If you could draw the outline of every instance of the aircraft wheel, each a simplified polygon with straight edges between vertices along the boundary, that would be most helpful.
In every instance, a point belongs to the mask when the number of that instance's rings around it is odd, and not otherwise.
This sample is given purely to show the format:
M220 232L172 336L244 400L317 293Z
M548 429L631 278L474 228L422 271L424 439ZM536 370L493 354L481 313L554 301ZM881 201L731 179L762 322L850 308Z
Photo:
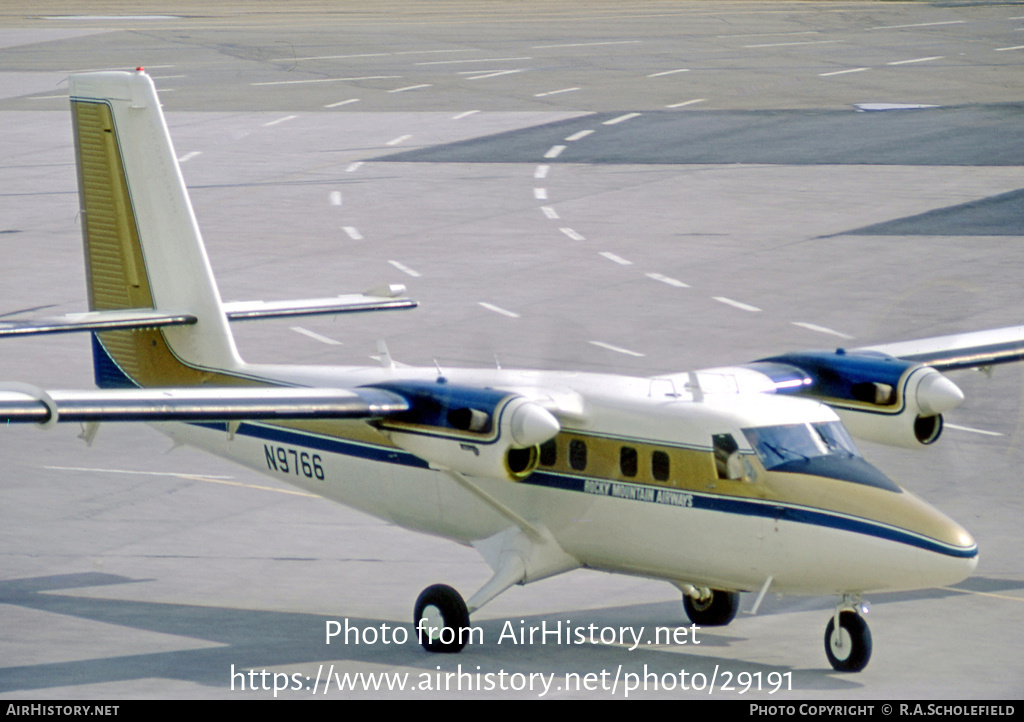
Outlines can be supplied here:
M705 600L696 600L685 594L683 598L684 610L691 621L700 626L724 626L729 624L734 618L739 608L740 596L739 592L731 592L720 590L711 590L711 595Z
M461 595L450 586L439 584L429 587L422 592L416 602L414 612L414 622L415 630L421 644L427 651L437 653L459 653L468 641L469 615L467 607Z
M858 672L868 665L872 649L872 640L868 626L861 616L852 611L842 611L839 617L839 630L835 629L835 618L830 619L825 632L824 642L827 656L833 668L839 671Z

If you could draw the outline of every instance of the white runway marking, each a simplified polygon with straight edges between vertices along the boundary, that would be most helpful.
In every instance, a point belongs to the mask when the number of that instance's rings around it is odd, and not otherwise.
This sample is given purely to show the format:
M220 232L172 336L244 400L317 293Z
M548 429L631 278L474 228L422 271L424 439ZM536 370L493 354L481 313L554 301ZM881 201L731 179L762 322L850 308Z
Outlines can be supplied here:
M289 115L263 124L263 127L270 127L284 122L289 121L298 117L297 115Z
M291 326L291 330L325 344L330 345L343 345L340 341L327 337L300 326Z
M233 481L233 477L228 476L191 474L185 473L143 471L78 467L46 466L45 469L81 472L92 472L108 474L125 474L175 477L185 480L212 483L302 496L312 498L318 498L317 495L294 490L277 488Z
M353 98L333 103L322 106L325 108L334 108L358 102L361 100L357 98Z
M489 72L479 75L475 75L471 77L467 77L467 80L477 80L503 76L522 72L522 69L509 69L503 70ZM478 70L473 72L479 72Z
M249 83L253 87L283 85L304 84L360 81L382 79L398 79L403 76L389 75L384 76L369 76L353 77L323 78L295 80L263 82Z
M736 308L742 310L750 312L761 312L760 308L747 304L725 297L716 296L712 298L719 302Z
M603 41L578 43L556 44L548 45L532 46L531 49L567 48L576 47L604 46L608 45L637 44L643 42L640 40L626 40L622 41Z
M329 195L329 201L332 206L341 206L343 202L342 193L339 191L331 191Z
M346 169L346 172L353 172L357 170L364 165L363 161L352 162Z
M706 102L706 99L698 98L700 99L694 99L673 104L666 105L665 108L671 109L680 108L704 102Z
M689 288L689 285L677 279L663 275L659 273L645 273L646 277L666 284L672 286L680 288Z
M541 210L548 219L558 219L559 216L556 210L550 206L542 206Z
M452 120L459 120L470 116L476 114L480 112L479 110L469 110L471 111L466 111L458 114L452 117Z
M548 158L551 159L556 158L565 150L566 146L562 145L554 145L544 154L544 158Z
M659 72L647 75L646 77L649 78L663 77L668 75L686 72L690 72L690 69L686 68L677 69Z
M805 322L791 322L793 325L820 333L831 335L846 339L852 339L855 337L829 328L814 324Z
M777 47L800 46L804 45L821 44L828 44L842 42L837 40L821 40L819 41L803 41L783 43L775 43L763 44L747 45L742 47L747 49Z
M394 146L412 138L413 136L410 134L405 134L389 141L385 144L388 146Z
M538 200L546 200L548 197L547 193L546 188L534 188L534 198Z
M870 30L893 29L939 26L965 23L967 21L961 20L954 21L934 22L887 26L877 26L868 29Z
M452 64L478 63L497 62L532 60L532 57L524 56L518 57L496 58L456 60L436 61L424 61L415 63L416 66L447 65Z
M857 73L869 70L871 69L867 67L861 67L859 68L855 68L837 71L828 72L824 73L819 73L819 77L825 77L834 76L853 73Z
M945 56L928 56L930 57L925 57L905 60L888 62L887 65L893 66L931 61L941 59Z
M610 126L615 125L640 116L642 113L635 112L631 112L603 122L603 125Z
M200 155L201 155L202 151L192 151L177 159L179 163L183 163L188 161Z
M350 226L346 226L342 228L346 234L353 240L359 241L360 240L364 240L364 238L357 228Z
M542 179L546 178L549 171L550 165L539 165L535 168L534 175L534 179Z
M556 90L539 93L535 94L534 97L545 97L565 93L572 92L576 91L580 89L579 87L570 87Z
M571 228L564 227L559 229L561 232L571 239L577 241L582 241L586 238Z
M633 265L632 262L626 259L611 252L598 252L601 256L620 265Z
M504 316L511 318L520 318L520 314L508 310L487 302L480 301L478 303L481 307Z
M432 87L432 84L416 84L418 85L407 86L387 91L389 93L398 93L405 92L413 90L425 88Z
M1024 49L1024 45L1020 45L1022 46L1018 46L1004 47L995 49L995 51L999 52L1003 51L1018 50Z
M951 429L968 432L991 436L1003 436L1002 433L985 430L969 427L948 423L944 423L946 428Z
M588 136L594 133L595 131L591 129L579 131L565 138L565 142L573 142L579 140Z
M604 342L591 340L589 343L596 346L619 353L636 357L644 357L645 354L620 347L609 344Z
M422 275L420 273L399 262L395 260L389 260L388 263L400 271L410 276L415 277L419 277Z

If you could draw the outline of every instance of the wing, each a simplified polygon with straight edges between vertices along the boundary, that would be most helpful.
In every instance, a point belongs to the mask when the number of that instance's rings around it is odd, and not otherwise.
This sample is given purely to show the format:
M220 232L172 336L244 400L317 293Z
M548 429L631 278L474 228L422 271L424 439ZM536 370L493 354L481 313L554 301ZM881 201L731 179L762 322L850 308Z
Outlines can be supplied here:
M947 371L982 367L1024 361L1024 325L1004 328L950 335L868 347L857 350L882 353L897 358L927 365L939 371Z
M908 447L931 444L940 438L943 427L943 415L958 406L964 399L963 393L943 372L1024 361L1024 325L850 349L787 353L735 367L710 369L658 378L683 388L695 395L707 393L769 393L798 396L819 401L834 409L855 437L884 444Z
M342 419L381 418L409 411L410 404L403 396L383 389L363 387L353 389L272 387L148 389L56 390L46 391L24 384L8 384L0 388L0 423L35 423L49 426L58 422L144 421L183 421L327 418Z

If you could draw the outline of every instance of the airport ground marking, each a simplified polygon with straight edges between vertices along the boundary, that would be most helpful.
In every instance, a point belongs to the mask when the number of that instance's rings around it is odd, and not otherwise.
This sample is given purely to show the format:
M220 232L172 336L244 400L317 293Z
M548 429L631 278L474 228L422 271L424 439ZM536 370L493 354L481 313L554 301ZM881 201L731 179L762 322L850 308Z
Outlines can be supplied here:
M716 296L712 299L719 302L747 312L761 312L762 309L730 298L720 296Z
M520 314L514 312L484 301L477 302L481 307L504 316L511 318L521 318Z
M637 357L645 357L643 353L610 344L600 341L591 340L589 343L596 346L621 354Z
M329 345L343 345L342 342L320 334L300 326L293 326L289 328L295 332L306 336L319 342Z

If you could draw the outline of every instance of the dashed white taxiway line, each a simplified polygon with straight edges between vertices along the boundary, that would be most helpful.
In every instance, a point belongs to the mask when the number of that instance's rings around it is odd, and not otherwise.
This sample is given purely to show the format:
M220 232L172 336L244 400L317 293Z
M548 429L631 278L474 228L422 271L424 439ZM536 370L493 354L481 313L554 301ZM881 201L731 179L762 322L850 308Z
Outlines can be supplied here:
M573 229L568 227L563 227L559 229L559 230L568 237L572 240L577 241L582 241L586 240L584 236L580 234Z
M645 354L635 351L612 345L604 342L591 340L589 343L604 349L619 353L636 357L644 357Z
M603 122L603 125L610 126L615 125L640 116L642 113L635 112L631 112Z
M298 117L297 115L290 115L270 121L263 124L263 127L269 127L274 126L281 123L289 121Z
M510 318L521 318L520 314L508 310L487 302L481 301L477 303L482 307L488 310Z
M188 161L200 155L201 155L202 151L192 151L177 159L179 163L183 163Z
M646 277L656 281L658 281L677 288L689 288L689 285L680 280L657 273L645 273Z
M674 74L686 72L690 72L690 68L681 68L677 69L669 70L650 74L645 77L652 78L661 77Z
M1002 433L969 427L949 423L945 423L945 428L968 432L991 436L1003 436Z
M580 90L580 87L570 87L556 90L539 93L535 94L534 97L546 97L559 94L577 91Z
M406 141L414 137L410 134L406 134L390 140L385 144L388 146L394 146Z
M943 56L930 56L926 57L897 61L887 62L886 65L893 66L931 61L945 58Z
M599 252L599 255L611 261L620 265L633 265L632 262L614 253L605 251L606 252Z
M349 99L325 105L323 107L328 109L333 108L339 107L361 101L357 98L351 98Z
M871 69L868 67L861 67L859 68L854 68L837 71L828 72L824 73L819 73L819 77L826 77L863 72Z
M793 321L792 324L793 325L820 333L836 336L845 339L853 339L854 337L845 333L837 331L833 329L810 323Z
M291 330L325 344L330 345L343 345L342 342L336 340L320 334L300 326L291 326Z
M329 201L332 206L341 206L343 203L343 199L341 191L334 190L330 192L329 197Z
M479 110L469 110L471 111L466 111L458 114L452 117L452 120L459 120L470 116L476 114L480 112Z
M556 158L565 150L566 146L562 145L554 145L544 154L544 158Z
M550 168L550 166L546 165L539 165L535 168L534 175L534 179L541 179L546 178Z
M565 142L573 142L579 140L588 136L596 132L592 129L586 129L577 132L565 138Z
M359 241L364 239L363 235L358 231L358 229L352 226L343 226L343 231L348 235L350 239L354 240Z
M541 210L548 219L559 219L559 216L557 212L553 207L549 206L542 206Z
M680 108L704 102L706 102L706 99L700 98L685 101L678 103L666 105L665 108L669 109L673 109Z
M400 271L410 276L415 277L420 277L422 274L395 260L389 260L388 263Z
M548 197L546 188L533 188L535 200L546 200Z
M432 87L432 84L416 84L418 85L407 86L386 91L391 94L405 92L414 90L419 89Z
M750 312L759 312L763 309L725 297L716 296L712 299L719 302L736 308L742 310Z

